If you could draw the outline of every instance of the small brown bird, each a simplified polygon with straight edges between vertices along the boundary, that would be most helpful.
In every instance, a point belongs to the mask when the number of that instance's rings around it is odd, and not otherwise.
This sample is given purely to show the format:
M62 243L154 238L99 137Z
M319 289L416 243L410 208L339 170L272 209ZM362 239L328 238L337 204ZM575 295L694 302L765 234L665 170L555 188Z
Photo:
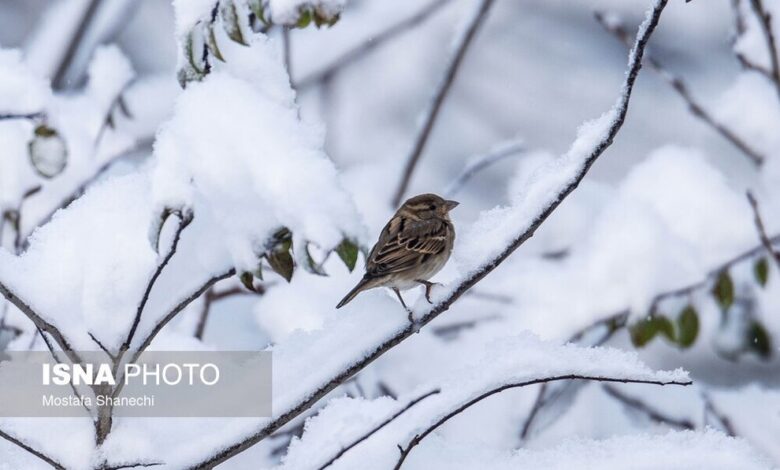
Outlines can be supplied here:
M393 290L406 310L411 312L401 297L400 290L406 290L419 285L424 285L426 298L430 303L430 290L433 284L428 280L442 269L450 257L455 237L454 227L448 213L460 203L444 199L434 194L422 194L409 199L401 206L382 231L366 262L366 273L362 279L341 301L336 308L340 308L349 302L362 291L378 287L388 287Z

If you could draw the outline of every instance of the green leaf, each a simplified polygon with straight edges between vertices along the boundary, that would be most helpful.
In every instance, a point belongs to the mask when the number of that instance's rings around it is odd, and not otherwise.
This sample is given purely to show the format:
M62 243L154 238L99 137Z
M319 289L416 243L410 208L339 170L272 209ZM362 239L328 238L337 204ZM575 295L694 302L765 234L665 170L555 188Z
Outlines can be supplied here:
M253 292L257 292L254 286L254 276L252 272L246 271L240 274L239 278L244 287Z
M321 264L316 263L311 254L309 250L309 246L308 242L305 246L305 250L306 264L305 266L308 271L314 274L322 276L328 276Z
M747 331L747 336L748 348L755 352L764 359L768 359L772 353L771 341L768 333L764 327L757 321L753 321Z
M248 4L250 9L254 13L258 20L259 20L266 26L270 26L271 22L265 17L265 13L264 9L263 0L250 0Z
M37 173L44 178L52 178L63 172L67 164L68 153L65 141L56 130L44 124L36 126L34 131L34 135L28 146L28 151L30 162Z
M205 36L206 40L206 44L209 50L214 57L223 62L226 62L219 48L216 38L213 25L210 24L205 27L207 27L207 31Z
M350 272L352 272L356 265L359 250L357 244L345 238L341 243L336 249L337 254L344 263Z
M679 332L677 342L681 348L687 348L693 345L699 333L699 322L698 315L695 309L692 305L688 305L677 318L677 328Z
M266 257L272 269L290 283L294 269L294 263L293 258L289 251L274 251L276 252L267 253Z
M229 38L235 42L242 45L248 46L248 44L245 40L240 25L240 21L236 6L232 0L223 1L221 9L221 14L225 31Z
M757 281L762 287L766 286L768 280L769 268L768 261L765 256L756 261L753 268L754 274Z
M673 324L665 315L655 314L654 317L657 328L658 333L659 333L666 337L669 341L674 343L676 340L676 338Z
M639 348L643 347L653 339L658 331L656 322L655 322L653 317L648 316L631 326L629 330L632 342L634 346Z
M712 292L716 300L723 310L727 309L733 304L734 298L734 284L727 270L722 270L719 275Z
M313 18L312 12L308 9L301 9L299 17L295 27L300 28L304 28L308 26L311 22Z

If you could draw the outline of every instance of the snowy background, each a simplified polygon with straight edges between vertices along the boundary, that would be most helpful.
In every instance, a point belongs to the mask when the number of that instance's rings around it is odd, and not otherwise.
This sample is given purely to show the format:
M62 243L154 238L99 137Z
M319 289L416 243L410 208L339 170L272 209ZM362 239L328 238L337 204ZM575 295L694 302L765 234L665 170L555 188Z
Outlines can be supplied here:
M0 294L0 347L11 350L40 349L74 360L72 351L102 349L116 360L132 360L135 349L274 351L274 416L268 419L101 419L100 410L86 410L84 419L0 418L0 468L229 468L395 468L403 457L403 468L777 468L780 462L780 253L780 182L780 5L774 0L670 0L650 41L624 125L581 182L518 250L459 298L452 296L558 199L616 118L629 50L614 34L624 27L631 44L648 10L665 3L648 0L221 0L13 0L0 3ZM364 254L391 215L404 168L457 48L465 48L404 196L433 191L462 202L452 214L458 236L452 260L438 276L431 307L417 290L406 292L407 302L426 323L415 334L396 299L379 289L365 293L338 312L333 307L363 274ZM476 27L472 42L462 33Z

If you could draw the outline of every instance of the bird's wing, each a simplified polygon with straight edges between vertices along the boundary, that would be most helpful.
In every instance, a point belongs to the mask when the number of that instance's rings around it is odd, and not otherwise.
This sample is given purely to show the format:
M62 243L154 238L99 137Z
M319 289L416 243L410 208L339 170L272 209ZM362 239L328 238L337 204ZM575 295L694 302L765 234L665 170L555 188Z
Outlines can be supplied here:
M406 219L395 218L385 227L379 240L372 250L367 263L367 275L375 277L402 272L409 270L446 250L450 227L446 223L439 221L417 221L413 222Z

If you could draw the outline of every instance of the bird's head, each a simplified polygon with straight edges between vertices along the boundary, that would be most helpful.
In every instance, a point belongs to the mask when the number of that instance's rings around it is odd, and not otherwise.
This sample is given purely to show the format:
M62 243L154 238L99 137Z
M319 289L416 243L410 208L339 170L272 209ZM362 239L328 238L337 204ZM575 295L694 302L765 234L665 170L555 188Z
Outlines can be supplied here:
M415 196L405 201L399 210L399 212L413 219L422 220L437 218L446 218L451 210L458 206L458 202L451 200L447 200L437 195L428 193Z

